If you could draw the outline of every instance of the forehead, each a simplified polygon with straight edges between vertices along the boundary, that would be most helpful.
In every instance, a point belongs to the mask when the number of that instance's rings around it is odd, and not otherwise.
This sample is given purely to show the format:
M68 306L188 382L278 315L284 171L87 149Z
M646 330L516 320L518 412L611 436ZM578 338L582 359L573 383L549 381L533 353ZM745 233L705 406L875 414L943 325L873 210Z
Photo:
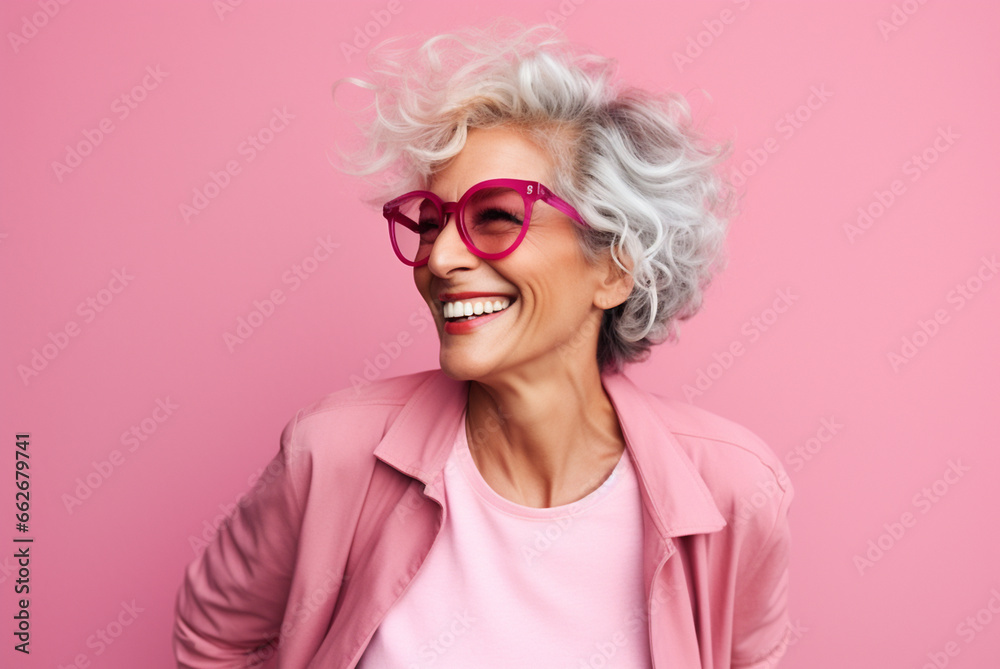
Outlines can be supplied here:
M472 186L484 180L502 178L521 179L549 183L554 162L548 152L531 139L525 131L506 125L493 128L474 128L469 130L466 143L462 150L432 177L428 188L444 199L454 201Z

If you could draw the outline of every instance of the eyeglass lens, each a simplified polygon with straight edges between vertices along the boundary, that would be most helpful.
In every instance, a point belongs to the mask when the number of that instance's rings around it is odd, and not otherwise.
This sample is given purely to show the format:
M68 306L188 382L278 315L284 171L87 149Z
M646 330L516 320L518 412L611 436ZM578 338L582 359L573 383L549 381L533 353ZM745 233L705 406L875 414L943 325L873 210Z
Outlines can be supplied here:
M483 253L492 254L505 252L516 242L525 221L526 203L521 193L509 187L486 187L475 191L468 196L460 216L468 237L475 248ZM393 232L397 246L404 257L414 262L422 260L429 255L433 244L444 226L443 213L434 200L420 196L414 196L399 203L394 219Z

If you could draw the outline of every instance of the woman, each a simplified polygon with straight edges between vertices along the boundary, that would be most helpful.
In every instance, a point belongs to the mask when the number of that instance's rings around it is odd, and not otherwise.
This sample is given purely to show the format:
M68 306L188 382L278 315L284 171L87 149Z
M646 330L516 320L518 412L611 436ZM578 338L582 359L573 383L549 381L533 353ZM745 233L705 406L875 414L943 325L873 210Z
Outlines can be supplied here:
M413 54L375 52L376 115L359 171L391 174L384 212L394 253L409 267L438 327L441 369L334 394L299 412L283 432L281 450L262 480L204 554L190 566L178 598L175 643L179 667L243 667L276 654L280 667L773 667L786 647L789 483L773 453L749 431L706 412L644 393L620 373L696 311L720 249L731 204L726 184L714 171L725 151L702 144L681 97L658 98L617 85L610 61L570 49L546 28L504 37L476 33L432 39Z

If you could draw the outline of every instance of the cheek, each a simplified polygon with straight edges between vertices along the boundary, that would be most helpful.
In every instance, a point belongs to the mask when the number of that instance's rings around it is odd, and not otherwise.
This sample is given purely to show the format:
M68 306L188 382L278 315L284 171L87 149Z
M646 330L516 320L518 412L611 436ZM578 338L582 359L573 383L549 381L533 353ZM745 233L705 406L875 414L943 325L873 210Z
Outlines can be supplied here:
M541 298L545 300L548 307L562 310L565 307L574 308L581 303L590 303L593 297L594 277L594 270L576 249L571 248L560 254L551 254L538 263L538 269L535 273L535 282Z
M524 301L529 312L530 330L545 338L561 337L570 332L576 331L587 318L593 307L594 295L591 289L591 275L579 271L571 262L569 266L555 262L543 272L534 272L530 278L526 277L519 287Z
M573 232L548 229L540 226L538 230L532 229L515 252L507 258L493 263L494 270L519 290L524 307L530 311L534 326L546 330L561 330L569 326L593 305L596 289L599 284L596 266L588 261L577 237Z

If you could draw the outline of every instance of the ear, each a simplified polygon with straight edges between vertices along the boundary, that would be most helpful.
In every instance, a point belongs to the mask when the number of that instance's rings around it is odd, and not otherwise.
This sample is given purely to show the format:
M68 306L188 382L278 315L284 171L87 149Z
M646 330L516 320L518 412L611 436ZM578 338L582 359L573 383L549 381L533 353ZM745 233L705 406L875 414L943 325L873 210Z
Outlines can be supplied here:
M594 300L594 305L603 310L611 309L625 302L633 290L634 282L632 274L633 262L628 256L619 256L619 260L625 266L624 270L613 258L611 250L607 249L602 254L598 261L601 274L597 291Z

